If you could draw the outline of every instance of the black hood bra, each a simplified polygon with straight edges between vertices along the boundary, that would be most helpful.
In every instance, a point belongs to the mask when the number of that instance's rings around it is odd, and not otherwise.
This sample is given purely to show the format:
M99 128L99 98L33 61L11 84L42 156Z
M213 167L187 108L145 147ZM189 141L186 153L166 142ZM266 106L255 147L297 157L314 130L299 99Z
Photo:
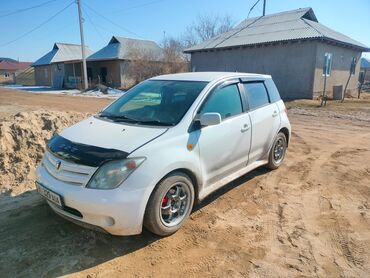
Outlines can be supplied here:
M48 150L56 156L64 160L88 166L97 167L110 160L125 159L130 153L114 149L110 149L78 143L73 142L57 134L55 134L48 142L47 146Z

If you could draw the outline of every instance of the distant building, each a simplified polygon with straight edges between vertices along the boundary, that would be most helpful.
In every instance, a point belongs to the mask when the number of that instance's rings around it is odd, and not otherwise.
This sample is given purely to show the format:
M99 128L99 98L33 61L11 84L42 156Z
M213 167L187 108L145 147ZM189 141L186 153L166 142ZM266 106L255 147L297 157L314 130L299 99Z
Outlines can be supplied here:
M32 62L21 62L8 58L1 58L0 56L0 83L15 83L15 79L18 74L30 67L31 63Z
M311 99L321 95L324 85L323 67L326 53L331 67L330 76L327 77L327 85L328 97L333 96L333 91L342 91L350 74L350 68L353 61L357 62L354 74L350 81L347 92L355 93L356 89L360 66L359 60L362 52L370 51L368 47L319 23L311 8L304 8L245 20L229 32L224 33L185 50L185 53L191 54L191 67L193 71L233 71L271 74L283 98L288 99L306 98Z
M149 63L159 61L162 56L162 50L154 41L144 40L113 36L107 45L87 58L88 64L88 77L91 83L101 83L113 87L128 87L136 82L130 77L130 63L139 57L147 59Z
M49 86L56 88L71 88L82 87L82 56L81 45L62 43L55 43L51 51L46 54L32 64L35 70L35 77L36 85ZM86 57L92 54L92 51L87 47L85 47L85 53Z
M364 81L366 82L370 82L370 58L361 58L361 63L360 68L361 72L363 72L364 77Z

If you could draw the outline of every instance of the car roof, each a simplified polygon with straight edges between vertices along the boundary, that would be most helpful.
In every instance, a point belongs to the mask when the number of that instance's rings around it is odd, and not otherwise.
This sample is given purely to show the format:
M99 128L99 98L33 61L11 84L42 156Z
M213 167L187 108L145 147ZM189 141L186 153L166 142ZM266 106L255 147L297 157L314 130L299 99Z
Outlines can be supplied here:
M230 72L188 72L186 73L181 73L162 75L151 78L150 80L168 80L191 81L206 81L208 82L217 80L219 79L236 77L234 78L252 78L260 78L267 79L265 78L270 78L272 77L268 75L248 73Z

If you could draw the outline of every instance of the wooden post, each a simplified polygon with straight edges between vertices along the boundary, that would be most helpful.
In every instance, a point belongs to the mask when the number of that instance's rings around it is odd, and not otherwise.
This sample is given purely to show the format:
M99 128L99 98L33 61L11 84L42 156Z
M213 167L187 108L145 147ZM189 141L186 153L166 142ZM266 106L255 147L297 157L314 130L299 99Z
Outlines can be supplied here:
M325 105L326 107L326 83L327 75L325 72L324 79L324 87L322 97L321 106Z
M358 99L360 99L360 96L363 84L365 82L367 70L365 67L364 72L364 74L362 80L361 78L358 90Z
M341 103L345 102L344 101L345 96L346 92L350 79L352 75L352 74L351 70L345 86L344 90L342 94L342 98Z
M75 89L77 86L76 78L75 69L75 63L72 63L73 67L73 73L74 79Z

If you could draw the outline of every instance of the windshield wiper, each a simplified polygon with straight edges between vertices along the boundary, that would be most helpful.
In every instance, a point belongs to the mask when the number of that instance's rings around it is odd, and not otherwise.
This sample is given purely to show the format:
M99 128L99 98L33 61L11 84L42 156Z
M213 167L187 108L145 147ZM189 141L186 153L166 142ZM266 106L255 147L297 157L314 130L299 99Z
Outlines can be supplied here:
M166 126L174 126L174 123L162 122L158 120L149 120L147 121L138 121L140 124L149 125Z
M164 122L157 120L147 120L147 121L136 119L131 118L124 115L117 115L105 113L101 113L97 116L110 119L116 122L132 122L145 125L149 125L166 126L174 126L174 123L170 123Z
M100 117L102 117L110 119L117 122L123 121L124 122L139 122L138 120L128 117L124 115L116 115L104 113L100 113L99 116Z

